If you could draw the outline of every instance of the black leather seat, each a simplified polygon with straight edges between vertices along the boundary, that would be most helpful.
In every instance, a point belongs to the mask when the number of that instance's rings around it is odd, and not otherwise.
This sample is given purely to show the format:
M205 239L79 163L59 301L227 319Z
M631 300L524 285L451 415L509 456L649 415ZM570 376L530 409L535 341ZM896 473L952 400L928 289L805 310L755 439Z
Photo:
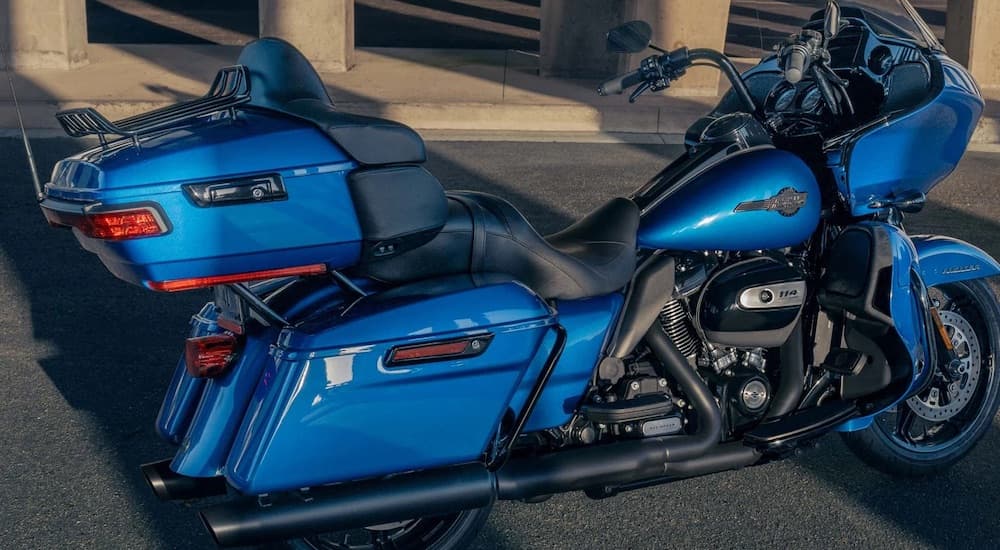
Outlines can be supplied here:
M472 192L448 193L449 218L443 229L430 242L400 255L370 262L360 267L361 274L385 282L395 284L437 276L462 273L505 273L524 283L544 298L576 299L610 293L623 288L632 277L636 259L636 237L639 221L639 210L634 202L623 198L615 198L561 232L542 238L508 201L489 194Z
M312 123L322 130L349 155L363 165L376 165L423 162L426 158L424 142L417 133L405 125L389 120L340 112L336 110L321 79L306 58L290 44L277 38L262 38L245 45L237 62L249 68L251 84L251 106L261 107L296 117Z
M405 125L383 119L337 112L319 76L302 54L287 42L274 38L261 38L245 46L237 62L249 68L252 98L249 105L293 116L316 125L357 162L370 167L352 172L349 184L362 230L365 250L358 274L395 284L454 274L503 273L523 282L544 298L575 299L615 292L627 284L634 270L639 208L629 199L616 198L563 231L543 239L512 205L500 198L485 193L461 192L445 195L438 181L414 164L426 159L424 143L417 133Z

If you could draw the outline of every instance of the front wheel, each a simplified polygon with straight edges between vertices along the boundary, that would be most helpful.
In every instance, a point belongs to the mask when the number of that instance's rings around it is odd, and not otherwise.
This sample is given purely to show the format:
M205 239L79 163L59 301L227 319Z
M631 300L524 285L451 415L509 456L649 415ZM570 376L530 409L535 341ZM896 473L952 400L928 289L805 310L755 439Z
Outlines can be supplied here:
M299 550L459 550L470 545L487 520L492 506L442 516L422 518L338 532L326 533L284 543L286 548Z
M865 462L888 474L905 477L928 476L947 469L969 453L990 427L1000 405L1000 377L996 371L995 356L1000 345L1000 307L993 289L983 279L944 285L930 289L931 298L951 339L961 364L950 376L943 372L944 365L936 365L931 386L878 416L867 430L843 434L847 446Z

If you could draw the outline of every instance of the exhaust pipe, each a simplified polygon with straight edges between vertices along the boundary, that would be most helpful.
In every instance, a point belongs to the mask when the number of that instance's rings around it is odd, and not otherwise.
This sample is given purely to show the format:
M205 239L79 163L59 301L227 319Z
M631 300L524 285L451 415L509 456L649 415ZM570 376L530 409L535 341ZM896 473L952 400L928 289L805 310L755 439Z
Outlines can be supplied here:
M670 474L671 465L699 458L719 443L722 429L721 413L713 395L659 326L653 325L646 333L645 340L664 367L667 375L676 380L690 400L698 415L698 428L695 434L668 436L615 443L611 445L581 448L540 457L530 457L511 460L497 474L498 495L500 499L522 499L598 486L622 485L648 478L660 478Z
M348 483L291 495L283 495L280 499L263 508L257 499L248 499L207 508L201 512L201 519L219 546L239 546L354 528L415 518L447 514L483 507L492 503L495 497L493 476L484 465L478 463L438 470L409 473L383 479Z
M199 478L184 476L173 471L170 467L172 460L168 459L142 465L141 470L146 481L156 496L162 500L166 501L199 499L208 497L225 495L227 491L227 484L224 477Z
M736 444L716 452L722 429L721 413L714 397L686 360L658 326L652 326L645 336L647 343L663 364L667 374L678 382L698 414L698 428L695 434L636 440L559 452L541 457L511 459L497 472L491 472L483 464L469 464L438 470L408 473L382 479L347 483L277 497L264 506L254 497L205 508L201 513L204 524L220 546L244 545L428 516L448 514L489 505L496 499L519 499L604 486L619 487L644 480L687 477L751 464L759 459L759 453Z

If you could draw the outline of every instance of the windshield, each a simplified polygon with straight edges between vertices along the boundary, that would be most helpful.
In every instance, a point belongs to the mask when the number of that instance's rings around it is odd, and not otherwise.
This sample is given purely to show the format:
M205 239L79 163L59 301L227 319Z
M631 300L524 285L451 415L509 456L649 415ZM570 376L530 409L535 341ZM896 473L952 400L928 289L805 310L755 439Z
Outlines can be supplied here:
M842 9L842 17L855 17L864 18L878 34L912 40L925 47L939 49L943 48L927 24L908 0L841 0L839 3ZM857 10L864 10L867 14L861 17Z

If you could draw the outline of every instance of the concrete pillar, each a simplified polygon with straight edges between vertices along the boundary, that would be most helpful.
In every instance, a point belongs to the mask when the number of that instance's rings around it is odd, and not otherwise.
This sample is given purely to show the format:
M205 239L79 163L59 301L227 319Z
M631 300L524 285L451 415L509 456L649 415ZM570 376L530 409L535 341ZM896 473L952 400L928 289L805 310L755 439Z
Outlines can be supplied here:
M284 39L296 46L320 72L341 72L349 70L354 65L354 0L259 0L259 27L261 36L272 36Z
M87 64L87 36L85 0L0 0L0 42L14 67L70 69Z
M669 51L684 46L691 48L709 48L724 52L731 0L627 0L631 7L627 18L647 21L653 28L653 43ZM671 95L717 95L721 74L717 69L709 67L691 67L682 78L673 83L667 93ZM621 67L622 71L638 66L640 61L651 53L645 53L629 55Z
M968 68L982 87L1000 87L1000 0L949 0L948 4L946 34L946 47L950 55Z
M605 34L609 29L622 23L628 11L627 3L616 0L542 0L540 15L540 75L545 76L589 78L605 78L616 74L619 68L620 55L606 53L605 48Z
M640 60L654 52L650 51L632 55L611 54L605 53L605 33L611 28L629 20L640 19L650 23L654 31L653 42L666 49L672 49L685 45L691 47L707 47L723 51L729 16L730 0L541 0L540 72L544 76L564 76L586 78L606 78L638 67ZM682 79L672 85L671 93L682 95L716 95L718 90L719 72L710 69L694 68Z

